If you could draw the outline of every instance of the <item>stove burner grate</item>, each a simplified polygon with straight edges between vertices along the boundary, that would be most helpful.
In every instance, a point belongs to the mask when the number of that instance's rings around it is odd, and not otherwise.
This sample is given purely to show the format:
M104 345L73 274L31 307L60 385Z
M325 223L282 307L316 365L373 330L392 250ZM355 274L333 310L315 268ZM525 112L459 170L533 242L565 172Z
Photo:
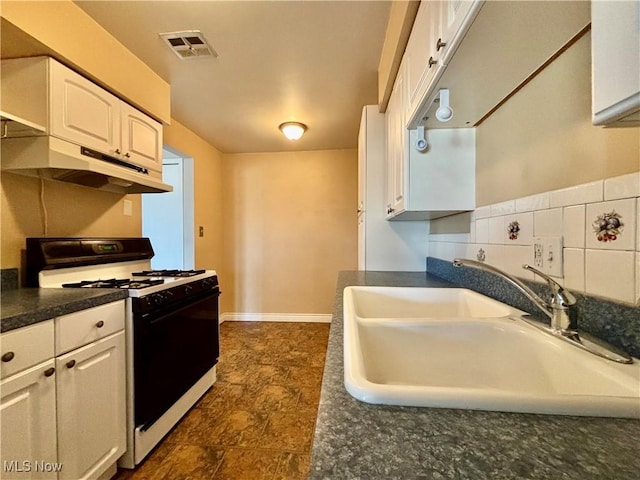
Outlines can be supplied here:
M205 273L206 270L192 270L165 269L161 270L150 270L139 272L135 272L131 274L134 276L139 276L162 277L189 277Z
M164 279L142 279L138 280L124 279L117 279L106 279L88 280L72 283L61 284L63 288L108 288L131 289L140 289L164 283Z

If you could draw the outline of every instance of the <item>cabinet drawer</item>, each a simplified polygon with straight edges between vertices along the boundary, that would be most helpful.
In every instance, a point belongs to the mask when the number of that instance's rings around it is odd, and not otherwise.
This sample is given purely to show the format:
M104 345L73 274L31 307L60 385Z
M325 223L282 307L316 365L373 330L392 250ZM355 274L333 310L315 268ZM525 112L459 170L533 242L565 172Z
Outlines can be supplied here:
M111 303L56 318L55 323L55 354L59 355L112 334L124 328L125 302L121 301Z
M0 378L4 378L15 373L30 367L48 359L54 358L54 320L52 319L37 324L16 329L2 334L0 338L0 355L3 359L0 362Z

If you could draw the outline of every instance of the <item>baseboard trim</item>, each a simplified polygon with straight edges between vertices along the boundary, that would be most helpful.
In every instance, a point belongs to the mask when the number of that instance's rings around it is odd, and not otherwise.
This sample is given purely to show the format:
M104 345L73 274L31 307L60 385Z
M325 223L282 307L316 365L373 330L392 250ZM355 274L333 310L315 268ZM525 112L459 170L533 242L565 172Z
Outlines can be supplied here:
M291 322L314 323L331 323L332 314L308 314L302 313L298 314L292 313L247 313L227 312L220 315L220 323L227 321L269 322Z

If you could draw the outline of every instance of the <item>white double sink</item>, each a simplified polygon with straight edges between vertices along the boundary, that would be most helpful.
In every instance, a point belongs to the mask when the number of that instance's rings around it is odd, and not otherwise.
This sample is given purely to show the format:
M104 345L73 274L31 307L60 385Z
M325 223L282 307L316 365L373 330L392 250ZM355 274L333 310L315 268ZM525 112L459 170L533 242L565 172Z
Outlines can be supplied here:
M523 312L471 290L452 288L348 287L344 291L344 354L345 386L352 396L367 403L548 414L640 418L640 361L627 365L617 363L586 352L541 331L520 319Z

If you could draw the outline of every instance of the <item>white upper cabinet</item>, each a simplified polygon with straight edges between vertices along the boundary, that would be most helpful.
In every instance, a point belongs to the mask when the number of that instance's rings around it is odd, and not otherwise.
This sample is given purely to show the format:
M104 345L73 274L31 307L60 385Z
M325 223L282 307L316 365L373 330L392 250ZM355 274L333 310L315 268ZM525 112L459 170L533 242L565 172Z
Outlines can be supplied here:
M387 201L386 210L387 217L391 218L405 211L405 182L406 172L405 168L407 139L406 141L405 116L406 91L405 80L405 62L403 61L396 79L388 104L386 114L386 161L387 165L386 184L386 197Z
M439 78L444 66L442 59L444 51L441 34L441 10L444 5L440 2L434 1L422 1L416 16L404 56L408 97L406 117L410 117L419 105L426 90L434 78Z
M127 104L122 104L121 127L121 137L122 153L127 160L152 170L162 170L162 125L134 108Z
M55 61L49 61L51 79L50 86L50 134L73 142L79 145L94 149L110 155L120 154L120 115L121 101L113 95Z
M426 151L418 152L415 147L416 141L416 131L407 131L405 114L408 101L408 91L406 84L406 57L402 63L386 110L386 139L387 143L386 156L386 206L385 211L387 220L427 220L475 209L475 129L442 130L425 133L429 146Z
M162 162L162 124L156 121L104 89L48 56L2 60L2 115L20 120L26 124L41 125L43 132L22 133L18 136L33 136L41 134L48 134L148 170L156 177L161 178Z
M640 126L640 1L613 1L595 0L591 2L592 26L592 109L594 125L623 126Z

